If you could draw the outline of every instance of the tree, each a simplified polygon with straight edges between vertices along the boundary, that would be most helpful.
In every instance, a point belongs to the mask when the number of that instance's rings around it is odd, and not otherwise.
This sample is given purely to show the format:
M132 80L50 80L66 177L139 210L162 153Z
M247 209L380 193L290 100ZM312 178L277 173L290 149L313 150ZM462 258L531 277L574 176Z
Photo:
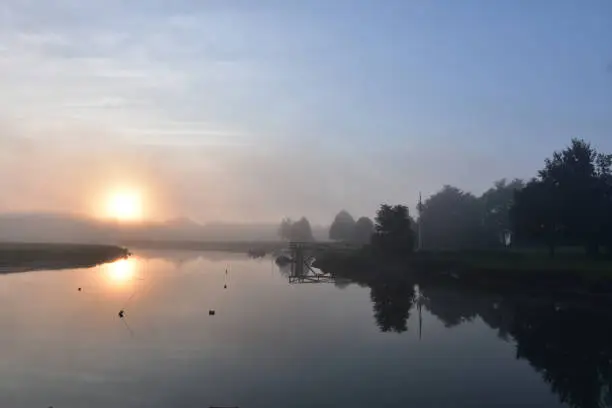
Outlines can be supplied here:
M281 238L284 239L289 240L291 239L292 231L292 223L291 219L287 218L284 218L281 222L278 233Z
M284 239L292 241L314 241L311 226L308 220L304 216L296 222L294 222L288 218L282 219L279 229L279 236Z
M452 186L446 185L438 192L427 199L420 207L419 227L421 228L422 246L427 249L462 249L482 246L485 240L483 225L483 209L482 202L473 195Z
M529 241L534 240L544 242L548 248L551 256L555 255L555 250L561 241L562 229L562 225L560 215L560 203L557 190L554 185L533 178L522 190L516 191L514 203L510 213L514 232L519 240L525 240Z
M343 210L336 215L332 224L329 231L329 238L333 240L342 241L351 241L353 238L355 227L355 220L347 211Z
M506 234L512 230L510 215L510 211L514 203L515 192L524 188L524 182L519 179L515 179L508 184L505 178L495 182L493 187L486 191L480 198L482 203L483 217L483 227L487 242L496 246L505 245Z
M353 242L361 244L366 244L370 242L372 235L374 231L374 223L370 218L366 217L360 217L355 224L352 239Z
M596 255L600 246L608 241L610 234L611 186L610 179L612 156L599 153L583 140L573 139L568 147L560 152L554 152L552 158L546 159L544 168L540 170L537 177L528 184L529 189L515 196L516 207L513 211L513 219L517 226L534 238L545 238L552 254L559 238L568 243L583 245L588 254Z
M612 255L612 174L608 174L604 173L601 178L601 187L603 191L603 204L604 208L603 212L603 216L601 220L601 227L603 231L602 238L604 246L607 248L608 254Z
M314 238L312 232L311 226L308 220L303 216L301 219L294 223L291 228L291 240L296 241L300 241L307 242L314 241Z
M559 196L561 223L567 232L569 238L583 244L589 253L595 253L599 245L598 238L598 230L601 213L601 192L599 186L597 162L601 160L600 155L587 143L582 140L573 139L570 146L561 152L555 152L552 158L545 161L545 167L538 173L543 183L552 185Z
M411 253L414 249L414 236L407 206L399 205L391 206L384 203L377 212L375 230L371 241L374 248L386 255L393 256L402 256Z

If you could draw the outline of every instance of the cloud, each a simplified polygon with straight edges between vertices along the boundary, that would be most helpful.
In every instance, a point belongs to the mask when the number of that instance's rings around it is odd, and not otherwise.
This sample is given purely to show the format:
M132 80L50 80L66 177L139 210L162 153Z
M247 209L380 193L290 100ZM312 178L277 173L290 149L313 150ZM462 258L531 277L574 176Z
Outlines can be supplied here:
M318 222L327 221L342 207L358 215L372 215L381 201L415 204L419 190L426 196L448 182L468 190L481 191L497 178L517 176L517 161L527 176L549 151L550 139L524 154L510 147L513 134L524 135L517 145L539 133L573 132L579 121L571 115L554 121L529 105L496 106L500 81L486 89L491 98L468 98L479 89L454 82L455 77L446 75L443 48L429 51L427 38L412 47L409 61L401 60L402 48L384 46L381 27L371 27L352 20L337 25L339 13L353 10L348 2L335 2L333 12L318 16L314 6L275 1L242 2L179 0L92 1L70 0L6 0L0 8L0 158L0 184L8 197L0 202L0 211L28 208L68 209L88 208L90 198L117 184L130 183L150 187L158 216L186 215L203 221L217 219L252 221L306 215ZM524 98L516 87L510 90L513 97ZM460 67L468 72L475 68L463 61ZM410 74L390 75L391 69ZM484 142L494 132L497 138Z
M101 109L124 108L130 105L133 105L138 102L128 100L122 97L102 97L97 100L92 100L79 103L78 102L72 103L68 102L63 104L62 107L68 109Z

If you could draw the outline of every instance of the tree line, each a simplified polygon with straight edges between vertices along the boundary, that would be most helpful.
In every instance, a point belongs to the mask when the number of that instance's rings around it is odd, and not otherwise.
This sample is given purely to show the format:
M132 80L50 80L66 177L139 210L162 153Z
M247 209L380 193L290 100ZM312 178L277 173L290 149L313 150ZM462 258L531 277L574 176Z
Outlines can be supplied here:
M278 233L281 238L291 241L308 242L314 241L314 237L312 231L311 225L306 217L302 217L297 221L293 221L289 218L284 218L281 222Z
M357 221L345 210L341 210L335 217L329 229L329 237L331 240L365 244L369 243L374 229L374 223L369 217L360 217Z
M418 243L422 249L432 250L492 249L513 246L546 246L552 255L559 246L582 246L589 255L597 255L602 247L612 254L612 155L599 152L583 139L572 139L570 145L545 160L543 168L530 181L501 179L479 197L448 184L418 205L418 218L416 222L411 218L407 206L382 204L373 221L367 217L360 217L357 221L345 210L339 211L329 228L330 240L364 244L370 243L382 252L403 254L412 252ZM279 231L282 238L293 240L313 241L309 222L303 216L299 221L283 220Z
M479 197L447 185L420 206L419 226L421 230L422 246L428 249L461 249L515 246L546 246L552 255L559 246L581 246L589 255L596 255L603 247L612 253L612 155L599 152L583 139L573 139L565 149L553 153L551 157L544 160L544 167L528 182L517 179L511 181L501 180Z
M415 222L409 215L408 207L401 205L394 206L383 204L378 211L374 221L367 217L363 216L355 220L352 215L345 210L341 210L335 217L329 228L329 239L338 242L342 242L359 245L371 245L384 255L404 255L412 252L415 240L413 231ZM310 242L314 240L310 224L306 218L302 217L296 223L288 218L282 220L278 231L281 238L292 241Z

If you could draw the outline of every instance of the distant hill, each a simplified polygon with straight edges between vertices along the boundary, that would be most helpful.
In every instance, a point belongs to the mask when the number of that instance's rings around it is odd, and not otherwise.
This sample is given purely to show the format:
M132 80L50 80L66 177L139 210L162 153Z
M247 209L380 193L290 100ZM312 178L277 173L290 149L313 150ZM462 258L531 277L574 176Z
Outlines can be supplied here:
M173 241L278 241L278 224L264 223L241 224L237 223L216 223L200 224L188 218L183 217L171 219L164 222L130 223L107 222L79 215L48 213L13 213L9 214L0 214L0 241L9 242L87 243L119 243L132 240ZM324 227L313 226L313 233L318 240L326 240L328 230Z

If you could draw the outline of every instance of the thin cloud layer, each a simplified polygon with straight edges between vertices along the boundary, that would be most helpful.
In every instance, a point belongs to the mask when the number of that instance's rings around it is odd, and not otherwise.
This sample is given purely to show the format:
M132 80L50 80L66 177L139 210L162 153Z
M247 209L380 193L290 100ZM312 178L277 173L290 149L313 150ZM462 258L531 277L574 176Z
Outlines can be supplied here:
M612 85L605 70L610 26L602 17L609 9L535 8L527 19L510 6L502 14L493 8L448 3L446 8L423 2L310 2L298 5L277 1L91 1L57 0L44 2L7 0L0 9L0 186L3 192L0 211L95 212L96 200L113 186L129 184L148 192L151 217L188 216L198 220L272 221L282 217L307 215L316 222L328 222L340 208L371 216L380 202L404 202L413 206L421 190L426 196L447 183L480 192L498 177L531 177L545 156L577 136L589 139L604 150L612 148L609 136L612 126ZM583 29L580 36L567 33L563 23L569 19ZM553 22L544 33L540 22L544 17Z

